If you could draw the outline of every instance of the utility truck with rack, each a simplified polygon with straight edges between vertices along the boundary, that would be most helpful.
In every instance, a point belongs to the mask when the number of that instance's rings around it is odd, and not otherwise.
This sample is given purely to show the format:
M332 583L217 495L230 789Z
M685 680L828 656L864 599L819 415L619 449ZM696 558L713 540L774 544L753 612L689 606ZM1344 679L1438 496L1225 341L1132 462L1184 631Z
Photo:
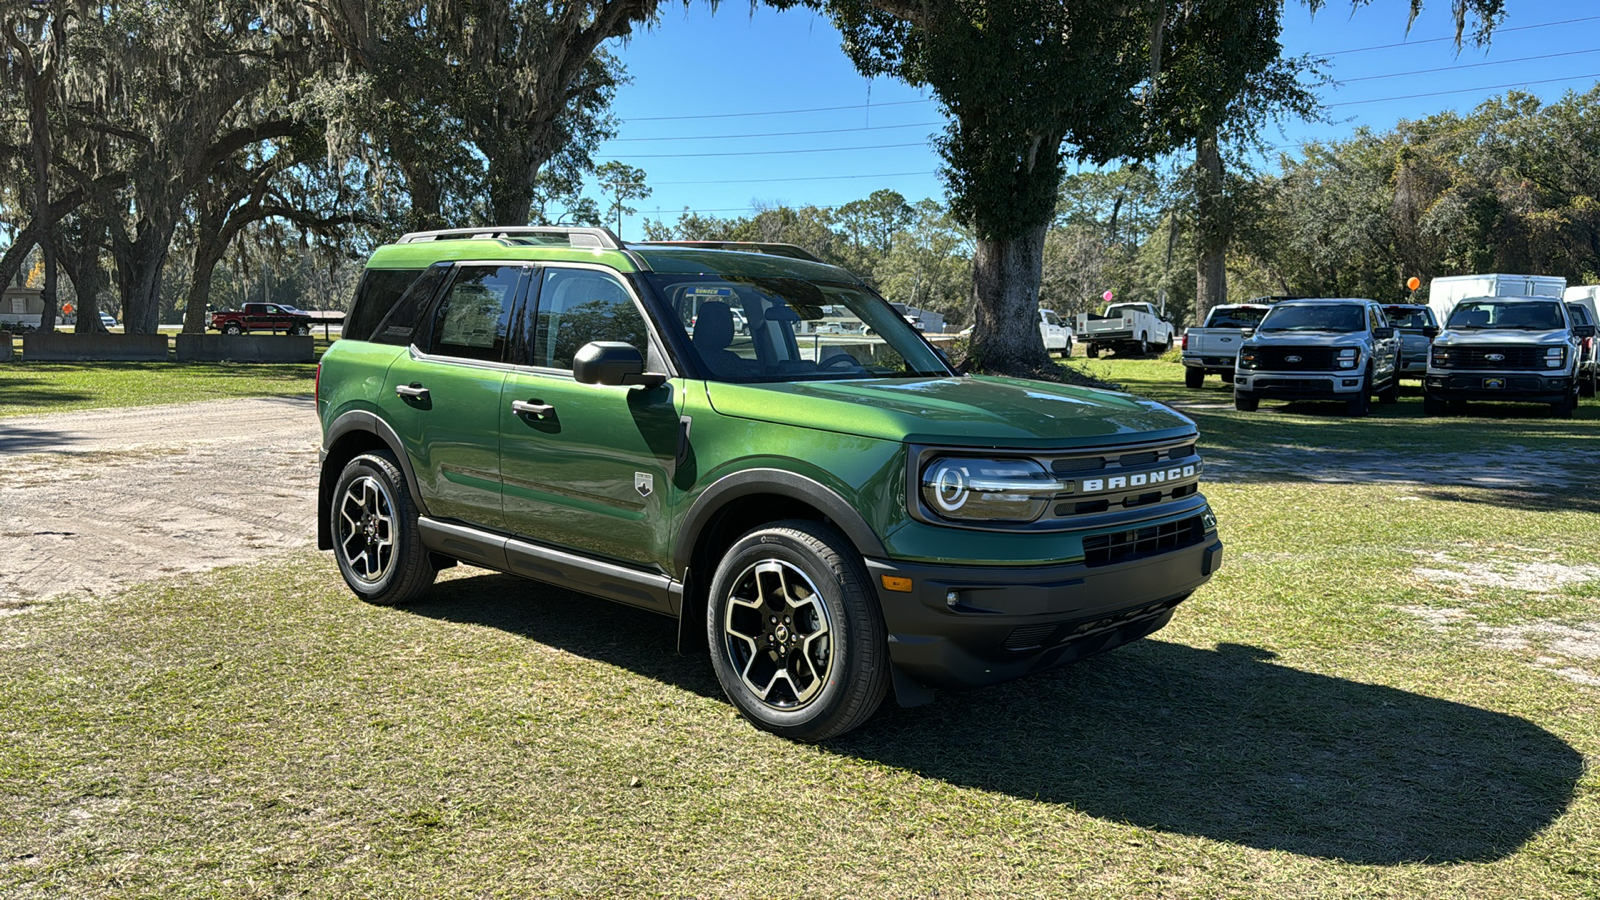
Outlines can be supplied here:
M1110 303L1102 313L1081 313L1077 315L1074 328L1075 339L1086 346L1086 354L1093 359L1103 349L1112 349L1120 354L1127 353L1146 355L1154 348L1165 350L1171 347L1174 339L1174 326L1152 303L1142 302Z

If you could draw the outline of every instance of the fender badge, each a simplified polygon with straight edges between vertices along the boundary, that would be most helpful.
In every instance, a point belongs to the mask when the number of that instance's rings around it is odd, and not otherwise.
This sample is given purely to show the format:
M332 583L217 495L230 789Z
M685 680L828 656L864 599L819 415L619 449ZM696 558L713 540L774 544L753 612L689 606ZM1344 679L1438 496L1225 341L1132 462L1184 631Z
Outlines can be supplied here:
M640 472L635 472L635 488L642 497L649 497L653 492L653 475Z

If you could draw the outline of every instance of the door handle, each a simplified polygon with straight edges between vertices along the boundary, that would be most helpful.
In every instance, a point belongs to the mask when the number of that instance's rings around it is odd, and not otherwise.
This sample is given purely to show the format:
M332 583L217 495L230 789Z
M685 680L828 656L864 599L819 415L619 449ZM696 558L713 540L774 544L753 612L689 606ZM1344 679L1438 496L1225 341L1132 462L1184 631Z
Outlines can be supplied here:
M395 389L397 395L403 398L416 399L430 399L430 391L418 382L414 382L408 385L402 384L397 385Z
M513 401L511 405L512 410L519 414L527 414L539 417L553 413L555 409L554 405L533 401Z

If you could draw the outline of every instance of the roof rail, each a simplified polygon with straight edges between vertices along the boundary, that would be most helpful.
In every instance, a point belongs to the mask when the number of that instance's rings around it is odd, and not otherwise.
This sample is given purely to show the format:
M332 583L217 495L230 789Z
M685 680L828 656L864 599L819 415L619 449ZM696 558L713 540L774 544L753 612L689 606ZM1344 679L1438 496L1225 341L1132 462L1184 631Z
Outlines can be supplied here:
M617 250L622 248L621 240L609 229L602 227L552 226L513 226L507 227L462 228L406 233L396 243L417 243L426 241L494 238L515 239L526 237L566 237L569 245L577 249L594 249Z
M665 240L655 241L632 242L628 245L633 247L644 246L679 247L694 249L707 249L752 252L816 262L825 262L807 250L794 244L770 242L730 241L702 240Z

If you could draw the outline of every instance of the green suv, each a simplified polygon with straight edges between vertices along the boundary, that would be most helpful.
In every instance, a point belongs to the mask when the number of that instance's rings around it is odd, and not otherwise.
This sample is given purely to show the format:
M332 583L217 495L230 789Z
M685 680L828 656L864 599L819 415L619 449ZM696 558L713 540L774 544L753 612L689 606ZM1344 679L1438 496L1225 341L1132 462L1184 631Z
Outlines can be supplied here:
M323 430L318 539L357 596L378 604L406 603L428 590L437 570L463 561L677 617L680 650L706 648L726 695L757 726L799 740L824 740L863 723L891 689L902 706L928 702L934 689L987 685L1056 666L1152 634L1220 566L1222 547L1202 493L1194 423L1160 404L1121 394L1024 380L962 375L902 315L853 275L784 245L624 243L601 228L499 228L410 234L372 254L340 340L322 356L316 397Z

